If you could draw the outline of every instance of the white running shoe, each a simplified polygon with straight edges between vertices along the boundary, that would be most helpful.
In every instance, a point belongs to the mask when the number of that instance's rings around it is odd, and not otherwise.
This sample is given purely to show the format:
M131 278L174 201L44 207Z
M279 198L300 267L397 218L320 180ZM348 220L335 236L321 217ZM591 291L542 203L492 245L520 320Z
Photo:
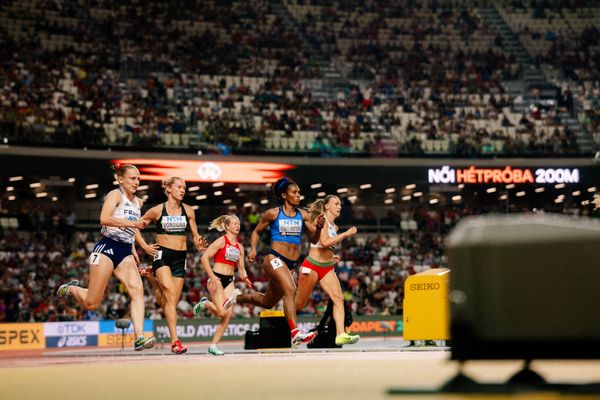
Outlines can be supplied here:
M227 310L237 303L237 296L241 294L240 290L236 288L233 291L229 297L223 304L223 310Z
M292 348L296 348L300 345L303 344L307 344L311 343L316 337L317 333L313 331L308 333L300 332L296 333L292 338Z

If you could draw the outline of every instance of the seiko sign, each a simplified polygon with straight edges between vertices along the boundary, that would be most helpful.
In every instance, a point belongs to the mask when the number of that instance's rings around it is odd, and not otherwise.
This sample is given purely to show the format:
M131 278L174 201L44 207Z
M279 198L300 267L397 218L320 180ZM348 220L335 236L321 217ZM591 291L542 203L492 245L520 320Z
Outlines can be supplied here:
M473 166L466 168L451 168L447 165L440 168L434 169L428 169L428 183L434 184L535 184L579 183L580 177L580 171L576 168L571 169L567 168L538 168L533 170L529 168L515 168L508 166L501 168L480 168Z

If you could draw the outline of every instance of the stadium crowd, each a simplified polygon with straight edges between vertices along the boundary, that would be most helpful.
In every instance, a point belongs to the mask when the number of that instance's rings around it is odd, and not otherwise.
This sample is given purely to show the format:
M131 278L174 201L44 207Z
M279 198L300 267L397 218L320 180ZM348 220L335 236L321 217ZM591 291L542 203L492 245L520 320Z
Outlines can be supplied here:
M133 146L150 150L167 146L224 153L301 152L308 154L393 156L441 153L459 156L534 154L539 155L577 154L578 148L574 134L557 118L557 108L540 114L512 112L513 98L504 91L501 81L518 77L520 67L503 45L498 33L485 26L477 12L445 0L421 6L408 0L397 6L387 4L376 7L372 2L353 2L351 13L345 2L285 3L307 39L279 19L270 2L201 2L155 2L144 8L133 2L98 1L88 9L31 0L26 2L7 2L0 11L4 23L0 33L0 130L16 144L117 147ZM356 70L369 66L377 72L370 80L351 81L332 98L316 96L309 78L323 79L311 58L311 42L318 42L322 53L331 55L333 64ZM176 9L190 9L189 19L175 19ZM333 25L333 33L323 29Z

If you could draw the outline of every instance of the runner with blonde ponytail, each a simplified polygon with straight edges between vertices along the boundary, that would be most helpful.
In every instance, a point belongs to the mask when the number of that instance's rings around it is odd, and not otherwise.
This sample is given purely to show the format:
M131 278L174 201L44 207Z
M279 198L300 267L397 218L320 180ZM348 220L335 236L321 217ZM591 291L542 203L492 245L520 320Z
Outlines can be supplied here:
M334 270L334 266L340 258L333 254L337 245L344 239L356 234L357 230L354 226L339 235L337 234L338 228L334 221L341 213L341 201L336 195L329 195L322 199L317 200L311 204L309 210L310 216L313 220L324 215L327 229L321 229L319 242L310 246L309 255L300 266L298 277L298 288L296 298L296 309L300 310L305 306L317 281L333 303L333 315L336 325L336 336L335 341L336 345L353 344L359 341L359 335L351 335L345 331L344 322L345 318L344 301L340 283Z
M156 300L161 306L165 315L171 339L171 351L175 354L186 354L187 349L178 338L176 329L177 317L177 311L176 306L181 296L186 272L187 246L187 236L190 231L195 246L198 251L202 251L206 246L206 240L199 235L195 218L195 213L192 207L182 202L186 191L186 185L183 179L176 177L163 179L162 186L167 197L167 202L150 208L142 218L147 221L154 221L156 225L156 244L149 245L138 231L136 239L144 251L153 257L152 274L145 274L151 283Z
M246 274L244 259L244 248L238 241L237 236L240 230L240 221L236 215L221 215L210 223L209 228L225 233L208 246L201 259L202 264L209 278L207 285L212 301L204 297L195 305L193 310L195 315L199 315L201 311L207 310L220 319L220 323L215 332L208 353L217 356L225 354L217 346L223 335L233 313L233 308L225 310L222 305L226 299L234 293L241 293L234 285L234 270L237 265L239 276L249 288L254 287ZM212 269L209 260L213 259Z

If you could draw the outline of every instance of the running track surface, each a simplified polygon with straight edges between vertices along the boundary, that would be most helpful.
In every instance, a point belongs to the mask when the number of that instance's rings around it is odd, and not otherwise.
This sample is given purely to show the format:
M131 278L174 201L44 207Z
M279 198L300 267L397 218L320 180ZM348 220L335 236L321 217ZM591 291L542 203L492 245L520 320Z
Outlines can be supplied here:
M436 389L456 374L460 366L450 359L448 348L434 347L407 348L408 343L399 339L370 338L343 349L322 350L244 351L241 342L224 343L222 349L228 353L221 357L208 356L206 343L189 344L190 351L184 355L170 355L168 346L138 353L128 349L96 349L6 352L0 353L0 399L51 399L104 400L127 399L133 400L162 399L172 400L187 399L285 400L292 399L312 400L363 399L503 399L509 396L457 395L440 394L392 396L386 393L390 389ZM600 382L600 361L534 361L531 367L552 383L585 383ZM497 383L505 381L522 366L519 361L474 361L466 363L463 372L480 382ZM561 395L557 393L522 393L510 397L521 399L600 399L600 395L593 396Z

